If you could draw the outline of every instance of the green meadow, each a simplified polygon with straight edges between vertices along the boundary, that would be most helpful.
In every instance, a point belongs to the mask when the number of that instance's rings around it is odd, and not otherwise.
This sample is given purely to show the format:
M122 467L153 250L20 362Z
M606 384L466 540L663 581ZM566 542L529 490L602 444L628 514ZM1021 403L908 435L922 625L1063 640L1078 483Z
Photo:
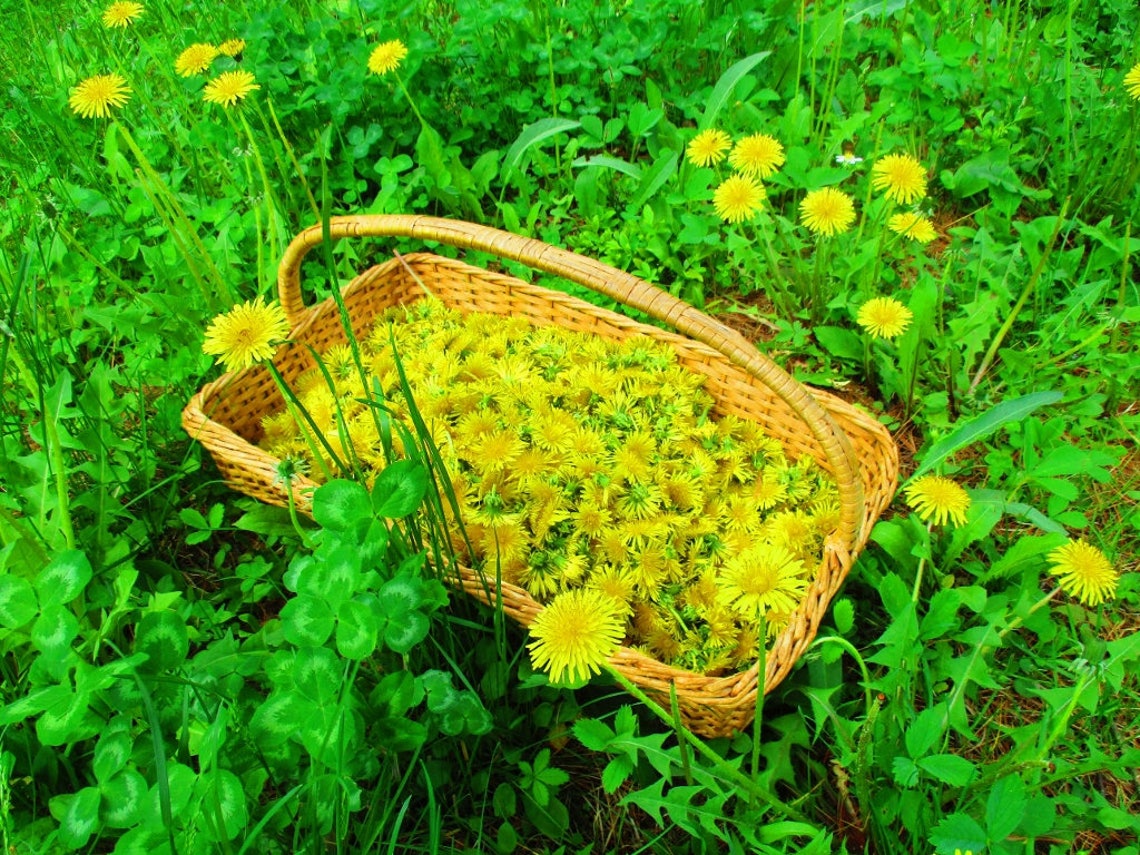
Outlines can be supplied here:
M0 0L0 679L0 842L5 853L559 853L996 853L1140 853L1140 341L1140 189L1140 9L1133 0L495 0L23 3ZM878 421L899 449L899 476L867 498L883 505L841 586L798 631L816 561L849 519L827 461L781 447L747 419L708 419L710 404L662 345L607 349L586 334L534 333L520 315L474 325L424 309L413 332L382 324L321 353L305 351L302 307L278 294L278 266L295 235L312 226L331 234L337 217L408 214L487 227L550 245L631 275L708 317L742 352ZM299 299L352 322L341 288L376 263L423 288L416 252L513 276L660 329L653 305L495 252L498 238L470 246L434 236L320 240L301 268ZM620 645L685 670L729 676L789 655L782 638L803 637L783 678L722 733L690 727L679 683L640 687L612 663ZM284 497L274 504L234 489L182 411L204 386L222 395L254 375L266 379L250 432L274 457L264 481ZM454 583L461 564L481 574L469 590L509 581L547 606L528 630ZM270 361L283 353L310 360L307 374Z

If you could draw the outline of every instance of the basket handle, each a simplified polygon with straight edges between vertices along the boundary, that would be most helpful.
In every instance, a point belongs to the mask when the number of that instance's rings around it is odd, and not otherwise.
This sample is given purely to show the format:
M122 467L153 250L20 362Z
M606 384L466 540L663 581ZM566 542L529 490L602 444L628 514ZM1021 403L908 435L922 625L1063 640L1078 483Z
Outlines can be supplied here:
M361 215L332 217L329 222L329 237L406 237L491 253L577 283L643 312L687 336L708 345L762 382L803 419L821 446L837 483L840 500L839 536L843 550L853 551L864 519L863 491L850 441L814 396L745 338L686 303L635 276L589 258L526 237L463 221L416 215ZM323 242L323 225L315 225L301 232L286 249L279 266L278 281L280 300L291 327L301 320L305 308L300 287L300 268L306 253Z

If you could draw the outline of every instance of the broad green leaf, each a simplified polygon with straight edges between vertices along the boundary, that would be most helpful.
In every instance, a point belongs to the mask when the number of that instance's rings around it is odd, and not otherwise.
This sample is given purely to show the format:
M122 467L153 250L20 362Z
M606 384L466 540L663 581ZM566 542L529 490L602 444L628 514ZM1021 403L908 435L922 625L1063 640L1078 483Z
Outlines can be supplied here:
M287 602L280 612L283 633L288 642L298 647L318 647L324 644L333 632L335 621L334 615L329 606L324 600L306 595L300 594Z
M78 550L67 550L56 555L50 563L40 572L35 581L41 607L45 608L51 605L63 605L69 603L81 594L93 575L92 567L86 555Z
M918 759L926 755L942 737L945 731L946 721L946 706L944 702L925 709L918 714L913 722L908 725L905 735L905 742L908 754L914 759Z
M299 649L293 667L293 680L297 690L310 700L320 705L334 701L340 693L343 678L342 665L333 651L324 647L313 647Z
M307 566L304 572L299 574L296 581L298 594L322 600L334 611L355 592L360 580L360 559L359 550L352 546L344 545L329 549L321 549L321 556Z
M1028 799L1026 785L1018 775L1010 774L998 780L993 786L987 799L986 816L986 831L990 842L1004 841L1018 826L1024 816Z
M592 154L576 158L571 165L578 168L598 166L608 168L629 176L639 182L643 174L642 168L621 159L606 155Z
M108 781L125 767L131 755L132 747L132 741L129 735L122 730L103 732L96 745L94 755L92 767L97 780L101 782Z
M370 702L377 707L385 707L391 716L402 716L409 710L423 701L425 694L423 686L410 672L399 670L385 675L379 682L370 697Z
M726 70L717 82L706 104L705 110L698 124L698 129L703 130L714 127L721 111L732 96L737 85L757 64L770 55L772 51L763 51L751 55L742 59Z
M5 574L0 576L0 625L12 629L22 627L34 617L38 611L37 598L31 584L25 579L19 576Z
M581 123L575 120L553 117L549 117L537 121L525 127L508 151L503 161L502 176L508 182L512 179L514 170L518 167L526 153L535 146L552 137L579 128Z
M966 814L953 813L944 817L930 834L929 841L940 853L951 853L957 850L981 853L986 849L987 843L986 833L977 822Z
M49 803L49 809L52 815L59 823L58 841L67 849L77 849L85 845L99 824L100 790L94 787L87 787L74 794L54 797Z
M601 778L603 789L606 793L612 794L623 785L635 768L635 762L626 756L619 756L613 758L607 765L603 771Z
M415 460L400 460L389 465L377 476L372 492L372 500L376 516L388 519L397 519L407 516L417 509L426 494L428 483L428 474L426 468Z
M593 751L604 751L615 736L615 732L606 724L598 719L582 718L573 724L572 729L573 735L587 748Z
M426 638L430 629L430 618L418 611L411 611L406 613L400 618L388 618L383 628L384 642L387 647L397 653L406 654Z
M249 818L243 786L236 775L225 769L216 769L213 773L205 777L201 809L204 820L199 827L215 840L227 839L232 840L246 828Z
M959 626L957 613L961 605L961 598L958 588L948 588L940 590L934 594L920 624L920 639L925 640L932 640L943 636Z
M979 575L978 580L979 584L985 584L995 579L1018 575L1032 564L1043 564L1042 555L1064 544L1067 539L1064 534L1055 533L1041 536L1023 535L1009 547L988 570Z
M899 786L910 789L916 786L919 780L919 771L914 761L904 755L898 755L891 759L892 777Z
M917 765L936 779L948 785L956 787L966 786L977 774L976 766L970 761L955 754L937 754L924 757L917 760Z
M45 709L36 723L36 730L41 742L49 746L57 746L87 738L98 732L99 724L89 713L90 696L85 693L75 693L65 690L64 694L57 697L51 705Z
M148 612L139 623L135 640L135 651L149 656L144 669L154 672L168 671L178 668L186 659L189 649L188 631L184 621L176 612L168 611Z
M1025 419L1031 413L1041 407L1056 403L1063 398L1063 393L1056 391L1041 391L1001 402L983 413L958 426L952 433L932 446L926 453L921 464L912 476L911 481L934 469L957 451L983 438L1008 423Z
M100 785L102 796L101 813L106 824L113 828L128 828L138 823L143 813L148 788L146 782L138 772L127 768L110 780Z
M643 174L637 190L627 207L627 217L631 215L639 217L646 202L676 174L679 158L678 154L672 150L662 153L654 163Z
M370 728L369 732L375 734L377 744L386 752L394 752L415 750L420 748L426 743L428 736L428 729L419 722L402 716L392 716L376 720Z
M71 649L71 644L78 634L79 626L77 618L68 608L62 605L52 605L45 608L33 626L31 634L32 643L46 658L53 662L61 662Z
M300 695L290 692L276 692L268 697L255 711L250 721L250 728L262 747L272 748L282 745L298 730L303 716L303 708L306 702Z
M372 507L367 488L357 483L337 478L317 488L313 495L313 517L322 526L333 531L344 533L352 533L365 530L372 517Z
M824 326L815 327L813 332L818 342L829 354L840 359L852 361L859 361L863 359L864 347L862 337L855 333L842 327Z
M21 722L53 706L62 699L69 699L74 693L66 686L54 685L35 690L5 706L0 708L0 727L6 726Z
M336 642L338 651L347 659L358 660L373 654L377 644L378 624L377 617L371 608L358 600L349 600L341 605L337 615Z
M832 609L835 626L839 635L846 635L853 629L854 623L854 606L852 601L847 598L841 598L835 602Z
M967 512L967 519L964 525L955 527L948 546L941 560L943 566L951 566L967 547L986 538L1001 519L1005 509L1005 495L1003 491L984 489L969 489L970 505Z

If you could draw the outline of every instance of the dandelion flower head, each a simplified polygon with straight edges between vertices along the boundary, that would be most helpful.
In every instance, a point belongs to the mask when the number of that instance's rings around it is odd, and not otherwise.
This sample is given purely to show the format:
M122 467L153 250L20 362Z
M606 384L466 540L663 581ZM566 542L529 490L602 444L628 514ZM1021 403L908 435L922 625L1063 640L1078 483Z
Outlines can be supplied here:
M925 196L927 183L925 167L916 159L906 154L892 154L877 160L872 168L872 187L876 190L884 191L888 199L904 204L910 204Z
M713 203L717 214L723 219L731 223L737 223L750 218L759 211L766 194L764 188L753 178L739 174L728 177L714 192Z
M144 8L142 4L128 0L118 0L104 10L102 18L103 23L106 28L126 28L137 18L142 14Z
M1132 99L1140 100L1140 63L1136 63L1125 76L1122 83Z
M377 45L371 53L368 63L368 69L372 74L382 75L397 69L408 53L407 47L400 40L392 40Z
M729 157L729 163L736 169L745 175L756 178L767 178L786 162L782 144L770 135L758 134L743 138L735 145Z
M548 672L551 682L587 680L591 674L600 672L600 667L619 646L624 636L621 604L597 590L590 588L576 588L557 595L535 618L529 629L531 640L528 645L534 667Z
M203 43L195 43L184 49L175 61L174 66L176 73L183 77L190 77L205 72L219 53L218 48L211 44Z
M879 338L893 338L903 333L913 318L912 312L897 300L887 297L877 297L869 300L860 307L856 317L857 323L873 336Z
M720 579L721 597L742 616L753 618L759 613L792 611L802 598L807 582L805 565L781 545L762 543L757 546L746 549L727 562Z
M941 476L927 475L918 479L906 488L904 492L908 504L916 511L923 522L932 521L939 526L948 520L960 526L966 522L966 513L970 505L970 497L962 487L952 480Z
M202 352L218 357L217 361L222 363L227 371L235 371L272 358L274 351L273 343L287 337L289 326L283 310L276 302L266 304L262 297L234 307L231 311L218 316L212 321L206 332Z
M127 87L125 79L117 74L107 74L88 78L80 82L71 92L69 103L72 110L83 118L99 117L106 118L110 116L112 107L117 108L122 107L128 99L131 90Z
M888 228L893 232L916 241L922 244L930 243L936 236L936 232L930 219L918 213L908 212L893 215L888 222Z
M228 108L235 105L252 91L261 88L255 81L254 75L247 71L240 70L224 72L208 83L203 92L203 100L212 103L216 103Z
M829 187L807 193L800 205L801 220L808 229L817 234L833 235L845 232L849 229L855 218L854 204L851 198L835 188Z
M223 42L217 47L220 54L231 57L235 57L243 52L247 43L243 39L237 38L233 38Z
M1058 577L1058 584L1064 592L1076 598L1086 605L1095 606L1114 598L1119 575L1110 561L1100 550L1083 540L1069 542L1049 552L1050 573Z
M690 141L686 149L686 156L689 162L698 167L703 167L718 164L725 159L732 144L730 136L724 131L710 128L700 132Z

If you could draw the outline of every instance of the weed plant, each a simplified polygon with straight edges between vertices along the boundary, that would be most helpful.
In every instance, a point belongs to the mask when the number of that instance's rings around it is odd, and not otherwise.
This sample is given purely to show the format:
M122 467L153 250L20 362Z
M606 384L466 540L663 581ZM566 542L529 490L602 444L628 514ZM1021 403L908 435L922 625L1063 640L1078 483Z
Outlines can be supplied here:
M1129 0L1054 3L909 0L742 3L629 0L620 3L312 2L2 4L0 154L6 186L0 238L0 842L7 852L938 852L1140 852L1136 770L1140 765L1137 417L1137 255L1140 10ZM606 673L573 692L530 670L523 631L447 587L448 549L429 521L448 502L426 432L413 436L372 487L334 477L313 496L313 519L239 496L179 424L185 401L217 372L201 345L208 320L243 300L273 300L276 265L291 235L336 213L410 213L462 217L557 244L632 272L746 332L797 378L859 401L896 432L906 489L874 530L820 636L765 705L752 732L704 742ZM688 156L698 132L776 140L784 161L744 195L725 196L733 161ZM323 299L390 247L343 243L306 269L307 301ZM876 165L901 154L920 164L925 194L894 200L875 184ZM805 200L831 189L851 205L828 235L805 224ZM967 497L939 521L918 488L944 477ZM890 226L897 214L928 220L919 240ZM466 260L537 278L517 264L469 252ZM890 299L905 312L868 316L873 298Z

